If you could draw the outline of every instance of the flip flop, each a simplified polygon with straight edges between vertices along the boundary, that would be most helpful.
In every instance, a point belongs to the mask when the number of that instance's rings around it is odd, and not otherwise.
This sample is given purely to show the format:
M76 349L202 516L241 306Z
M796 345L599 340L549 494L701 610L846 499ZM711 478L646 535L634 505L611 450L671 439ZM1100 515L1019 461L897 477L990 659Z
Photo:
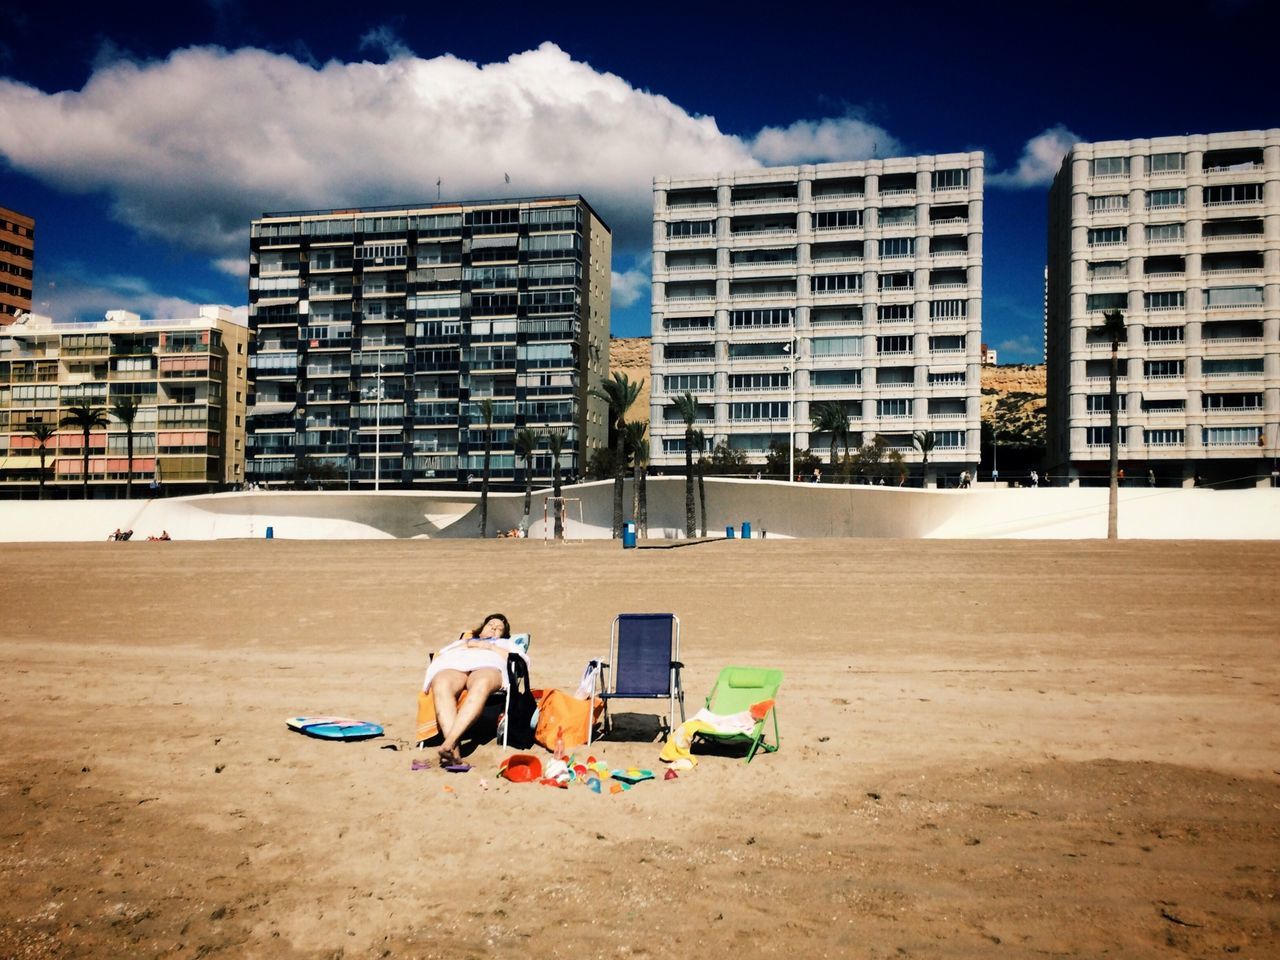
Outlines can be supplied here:
M431 760L426 760L414 759L411 764L411 771L417 771L429 769L433 766Z
M468 763L464 762L460 762L444 766L445 770L452 773L464 773L470 771L473 767Z

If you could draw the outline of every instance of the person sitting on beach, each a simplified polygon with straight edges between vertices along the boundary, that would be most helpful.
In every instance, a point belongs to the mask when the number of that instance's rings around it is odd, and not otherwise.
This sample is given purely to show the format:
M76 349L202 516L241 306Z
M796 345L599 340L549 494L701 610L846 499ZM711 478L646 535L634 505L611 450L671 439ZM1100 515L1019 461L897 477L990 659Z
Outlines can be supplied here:
M120 541L122 538L122 532L120 528L116 528L113 534L108 536L108 540L116 541Z
M459 639L440 650L433 659L424 682L434 698L437 719L443 739L438 752L442 765L459 763L458 746L460 739L479 716L489 695L507 685L507 658L514 648L506 642L512 634L505 614L494 613L485 617L478 627L464 632ZM464 688L469 694L460 709L457 700Z

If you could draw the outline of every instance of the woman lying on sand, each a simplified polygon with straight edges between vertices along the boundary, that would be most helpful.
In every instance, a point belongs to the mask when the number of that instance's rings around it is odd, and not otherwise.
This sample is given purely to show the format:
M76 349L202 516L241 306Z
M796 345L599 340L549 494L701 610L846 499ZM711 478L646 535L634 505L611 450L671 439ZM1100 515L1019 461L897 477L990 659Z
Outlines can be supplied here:
M443 648L433 659L424 683L433 695L439 727L444 739L438 751L441 765L459 763L457 749L459 740L480 714L489 695L507 684L506 660L513 647L504 642L511 636L509 621L502 613L494 613L485 617L480 626L463 633L460 639ZM457 707L457 699L464 688L469 693L461 708Z

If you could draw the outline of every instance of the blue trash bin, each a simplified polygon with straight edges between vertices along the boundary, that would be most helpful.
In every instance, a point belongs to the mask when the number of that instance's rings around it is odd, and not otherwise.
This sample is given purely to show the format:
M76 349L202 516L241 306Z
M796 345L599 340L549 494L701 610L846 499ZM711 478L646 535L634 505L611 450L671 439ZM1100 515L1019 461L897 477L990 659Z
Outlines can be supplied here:
M748 521L743 521L741 527L741 533L742 539L751 539L751 523Z
M637 539L636 532L636 524L632 521L625 521L622 530L623 549L635 548Z
M726 526L726 539L735 539L735 529L732 525Z
M265 539L273 539L274 535L274 530L273 526L266 526Z

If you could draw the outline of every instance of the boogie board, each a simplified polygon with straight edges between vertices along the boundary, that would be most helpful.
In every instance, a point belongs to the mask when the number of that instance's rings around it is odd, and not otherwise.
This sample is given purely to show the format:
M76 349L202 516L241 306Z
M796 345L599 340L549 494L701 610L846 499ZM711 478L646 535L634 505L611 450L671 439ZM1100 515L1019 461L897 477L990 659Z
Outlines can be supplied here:
M290 729L311 737L332 740L361 740L381 736L383 732L383 726L371 722L339 717L325 716L297 717L287 719L286 724Z

